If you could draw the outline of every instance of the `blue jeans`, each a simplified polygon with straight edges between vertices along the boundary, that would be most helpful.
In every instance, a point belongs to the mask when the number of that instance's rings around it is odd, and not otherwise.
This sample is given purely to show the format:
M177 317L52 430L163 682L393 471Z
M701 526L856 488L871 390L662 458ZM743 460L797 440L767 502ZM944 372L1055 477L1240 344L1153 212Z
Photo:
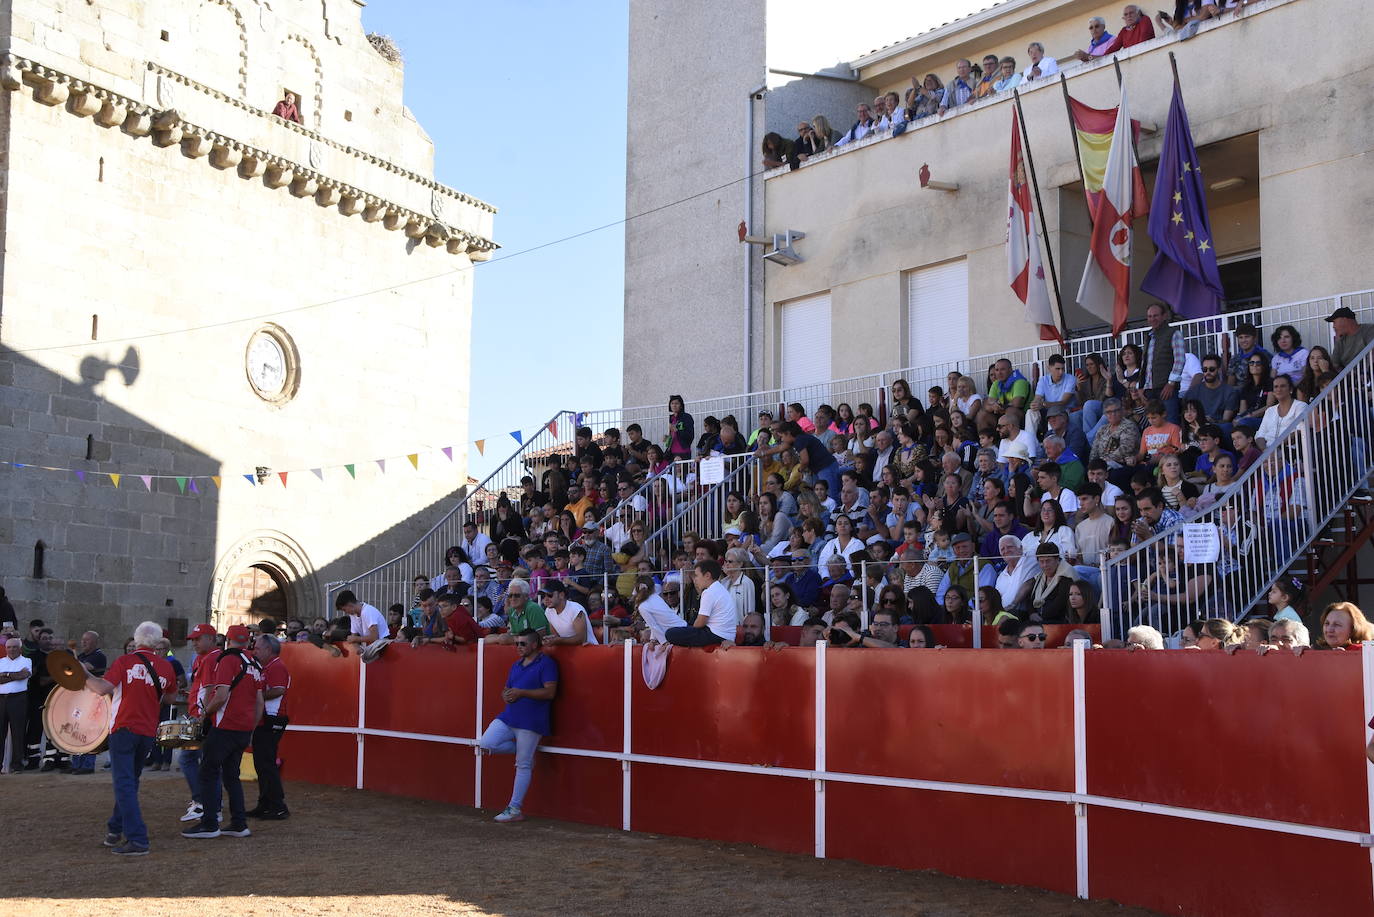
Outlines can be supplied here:
M126 728L121 728L110 736L109 745L115 802L112 814L107 823L107 832L116 835L122 834L129 843L139 847L148 847L148 832L142 817L138 797L139 786L144 762L155 745L154 737L134 734Z
M190 790L192 801L196 803L201 803L200 784L200 749L184 749L180 751L178 761L185 780Z
M208 828L218 828L221 805L221 782L228 797L231 825L238 826L246 824L246 810L243 791L239 776L241 758L251 739L252 731L233 731L212 727L202 745L200 768L200 799L203 809L201 825Z
M72 755L70 762L71 771L86 770L93 770L97 756L93 754L87 755Z
M841 468L838 462L833 462L826 467L815 472L815 478L826 482L828 486L828 492L831 497L836 499L837 504L842 484L841 477Z
M1103 401L1095 399L1084 401L1081 413L1082 430L1086 431L1095 430L1097 424L1103 415ZM1092 436L1088 435L1089 444Z
M534 756L542 736L535 731L511 727L499 718L493 720L484 732L479 741L481 747L493 754L515 754L515 774L512 793L508 806L520 810L531 781Z
M674 645L692 647L704 647L722 643L723 639L708 628L688 626L670 628L665 633L665 638L667 642Z

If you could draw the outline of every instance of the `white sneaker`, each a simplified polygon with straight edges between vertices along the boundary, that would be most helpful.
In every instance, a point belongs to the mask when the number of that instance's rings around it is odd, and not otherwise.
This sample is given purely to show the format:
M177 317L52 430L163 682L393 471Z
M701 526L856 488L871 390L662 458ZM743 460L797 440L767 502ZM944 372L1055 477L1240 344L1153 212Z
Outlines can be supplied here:
M180 817L180 821L185 822L202 820L203 814L203 807L198 803L192 802L184 815Z
M512 822L523 821L525 817L519 808L507 807L493 819L500 823L508 823Z

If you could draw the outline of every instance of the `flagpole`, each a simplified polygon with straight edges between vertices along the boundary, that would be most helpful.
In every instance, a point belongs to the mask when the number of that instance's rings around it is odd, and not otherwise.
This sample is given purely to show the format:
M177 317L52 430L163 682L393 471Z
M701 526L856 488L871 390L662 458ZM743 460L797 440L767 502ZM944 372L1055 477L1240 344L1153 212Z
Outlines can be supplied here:
M1050 271L1051 279L1054 290L1059 317L1066 339L1071 333L1065 316L1050 239L1028 136L1019 90L1014 89L1013 92L1027 164L1036 201L1036 206L1045 244L1044 252Z
M1130 127L1129 134L1131 138L1132 150L1134 154L1137 167L1140 167L1142 161L1139 153L1135 126L1133 123ZM1124 91L1123 78L1118 58L1114 55L1112 59L1115 73L1118 84L1119 91Z
M1169 51L1168 55L1170 63L1175 87L1181 87L1175 55L1173 51Z
M1071 129L1075 153L1075 158L1081 181L1084 186L1084 204L1087 211L1090 230L1094 223L1094 219L1091 207L1088 202L1086 183L1086 178L1083 168L1076 120L1074 116L1066 78L1061 70L1060 75L1060 82Z

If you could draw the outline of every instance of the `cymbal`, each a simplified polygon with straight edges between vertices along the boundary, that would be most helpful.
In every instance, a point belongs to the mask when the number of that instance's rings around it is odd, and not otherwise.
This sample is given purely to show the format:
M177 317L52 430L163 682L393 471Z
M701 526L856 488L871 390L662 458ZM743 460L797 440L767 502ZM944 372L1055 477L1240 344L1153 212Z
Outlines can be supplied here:
M78 661L74 654L67 650L55 650L48 653L46 663L49 675L61 686L74 691L79 691L84 688L87 680L88 674L84 667Z

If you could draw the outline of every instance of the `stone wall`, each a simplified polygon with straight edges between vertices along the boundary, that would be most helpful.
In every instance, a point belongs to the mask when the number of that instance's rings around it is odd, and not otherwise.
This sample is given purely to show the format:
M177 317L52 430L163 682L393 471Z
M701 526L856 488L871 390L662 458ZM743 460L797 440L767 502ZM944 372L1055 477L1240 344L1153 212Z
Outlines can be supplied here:
M406 549L450 506L465 483L472 262L490 256L493 207L432 181L432 144L401 103L402 69L380 57L365 39L353 0L302 3L207 0L204 4L105 0L100 3L17 1L12 12L10 54L0 67L3 171L3 295L0 311L0 460L80 470L86 475L0 467L0 579L22 615L53 619L64 637L90 626L116 635L143 618L205 620L223 599L225 582L250 563L269 564L288 581L292 611L312 616L322 609L323 582L355 574ZM293 344L298 363L294 396L274 404L255 393L245 367L249 339L268 324ZM305 95L305 129L266 116L284 85ZM220 476L183 495L170 477L144 485L139 474ZM44 542L45 577L33 578L34 545ZM273 470L260 487L242 477L261 465ZM405 458L420 452L418 471ZM389 458L384 475L373 458Z

